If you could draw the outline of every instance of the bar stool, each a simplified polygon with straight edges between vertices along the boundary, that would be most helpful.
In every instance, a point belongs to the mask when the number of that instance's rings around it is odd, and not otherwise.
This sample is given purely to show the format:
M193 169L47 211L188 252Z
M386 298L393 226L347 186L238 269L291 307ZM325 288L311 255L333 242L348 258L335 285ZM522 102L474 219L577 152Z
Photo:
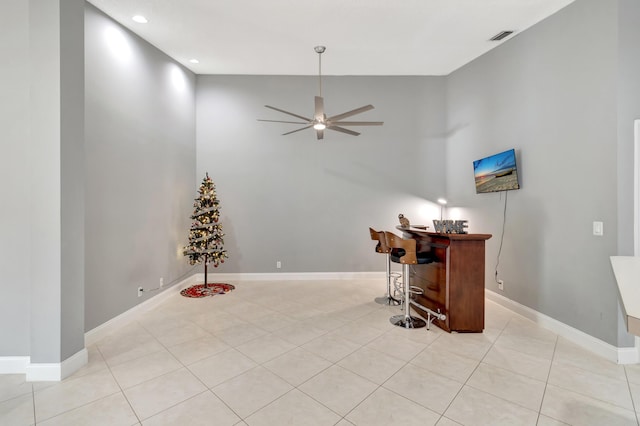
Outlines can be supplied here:
M391 249L387 245L384 231L377 231L369 227L371 239L378 242L375 248L377 253L385 254L386 260L386 269L387 291L386 296L374 299L377 303L390 305L399 305L400 303L399 298L391 296L391 282L402 275L398 272L391 272ZM396 296L395 291L393 296Z
M401 298L404 309L404 314L391 317L390 322L397 326L409 329L426 327L427 323L423 319L410 315L411 294L421 294L422 290L418 287L412 287L410 284L410 276L409 265L414 264L423 264L432 262L434 260L429 256L416 254L416 241L413 239L404 239L390 232L385 232L386 245L392 250L391 261L402 264L402 287Z

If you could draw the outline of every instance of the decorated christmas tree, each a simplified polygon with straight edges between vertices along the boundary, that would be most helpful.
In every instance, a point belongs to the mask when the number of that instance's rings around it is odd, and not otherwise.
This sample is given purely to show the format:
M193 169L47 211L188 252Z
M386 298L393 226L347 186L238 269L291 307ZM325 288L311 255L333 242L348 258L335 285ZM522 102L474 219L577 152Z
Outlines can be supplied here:
M216 195L215 185L207 173L200 186L197 197L194 203L194 212L192 216L193 222L190 229L188 246L184 249L183 254L189 258L189 263L192 265L204 263L204 267L205 287L207 287L207 267L211 263L217 268L228 257L227 252L223 248L224 243L223 238L222 227L219 223L219 201Z

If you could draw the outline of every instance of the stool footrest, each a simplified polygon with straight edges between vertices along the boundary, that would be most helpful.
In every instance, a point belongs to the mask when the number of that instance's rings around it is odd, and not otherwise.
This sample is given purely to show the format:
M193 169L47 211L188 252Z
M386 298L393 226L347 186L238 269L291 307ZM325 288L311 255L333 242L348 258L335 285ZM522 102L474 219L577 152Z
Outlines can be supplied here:
M441 321L445 321L447 317L446 316L446 315L442 313L438 310L437 312L430 309L412 300L410 300L410 304L415 306L427 312L427 329L429 330L430 329L430 325L433 321L437 319Z
M410 286L410 293L413 294L421 295L424 294L424 290L421 288L417 286Z

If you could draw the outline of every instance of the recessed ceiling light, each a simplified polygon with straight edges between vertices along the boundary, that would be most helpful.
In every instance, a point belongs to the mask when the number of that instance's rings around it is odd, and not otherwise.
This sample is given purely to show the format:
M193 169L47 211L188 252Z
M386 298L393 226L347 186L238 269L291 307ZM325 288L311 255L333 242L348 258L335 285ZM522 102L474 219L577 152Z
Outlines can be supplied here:
M198 64L199 62L199 60L194 58L195 59L190 59L189 62L194 64Z
M136 15L132 17L132 20L138 23L148 23L148 21L144 16L140 15Z

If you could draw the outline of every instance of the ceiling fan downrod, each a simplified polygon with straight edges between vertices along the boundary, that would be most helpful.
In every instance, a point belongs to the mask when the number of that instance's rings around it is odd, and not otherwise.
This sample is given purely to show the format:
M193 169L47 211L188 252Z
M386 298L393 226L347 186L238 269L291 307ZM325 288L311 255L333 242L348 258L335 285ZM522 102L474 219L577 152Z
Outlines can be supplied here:
M325 46L318 46L314 47L314 49L317 54L318 52L319 58L319 96L322 97L322 84L321 63L321 54L325 52L326 48Z

